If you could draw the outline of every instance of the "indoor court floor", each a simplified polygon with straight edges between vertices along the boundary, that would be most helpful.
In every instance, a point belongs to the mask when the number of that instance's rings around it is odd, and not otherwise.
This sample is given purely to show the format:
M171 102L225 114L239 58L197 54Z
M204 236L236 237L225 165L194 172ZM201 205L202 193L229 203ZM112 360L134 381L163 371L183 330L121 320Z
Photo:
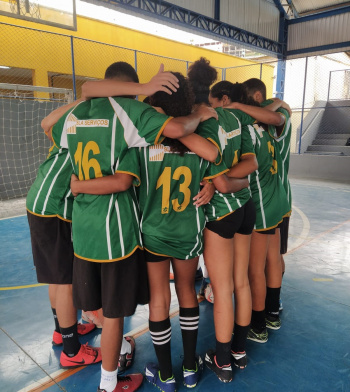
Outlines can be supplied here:
M350 184L294 179L292 183L293 199L293 212L290 229L289 252L286 258L286 272L283 280L282 297L284 309L281 315L282 326L279 331L269 331L269 340L265 345L247 341L248 366L245 370L234 369L234 378L231 384L222 384L209 369L205 368L200 382L194 391L213 391L261 392L270 391L297 392L341 392L350 391ZM12 207L9 203L1 202L2 217L6 209L10 215L0 220L0 348L0 392L46 391L51 392L95 392L99 383L100 365L63 371L59 366L60 349L52 347L51 340L54 326L47 293L47 286L37 286L32 259L28 225L23 206ZM146 362L155 361L155 355L147 328L148 320L147 306L138 307L137 313L125 322L125 333L136 337L136 356L131 372L142 372ZM203 357L206 350L214 346L215 340L211 303L204 301L200 305L200 320L197 351ZM173 365L179 391L187 390L182 383L182 345L175 297L172 303L172 343ZM81 340L99 346L100 329ZM157 391L150 384L144 382L139 392Z

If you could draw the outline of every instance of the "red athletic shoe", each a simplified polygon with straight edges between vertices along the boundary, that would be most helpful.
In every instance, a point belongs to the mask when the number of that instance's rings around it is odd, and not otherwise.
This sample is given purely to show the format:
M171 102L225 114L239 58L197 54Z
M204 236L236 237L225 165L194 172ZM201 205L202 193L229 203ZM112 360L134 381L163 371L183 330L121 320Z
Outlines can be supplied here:
M138 373L136 374L130 374L126 376L117 376L118 382L117 380L117 385L113 392L126 392L124 391L132 392L136 391L141 385L143 381L143 377L142 374ZM107 392L103 389L97 388L97 392Z
M62 351L60 359L60 363L62 368L73 368L97 363L101 362L102 358L101 353L101 349L98 347L92 347L87 344L82 345L77 355L73 357L69 357Z
M78 323L77 328L78 335L83 336L81 335L85 335L93 331L96 327L96 325L92 323L88 324L84 324ZM62 336L60 332L54 331L52 340L52 344L56 346L64 344L63 343L63 341Z

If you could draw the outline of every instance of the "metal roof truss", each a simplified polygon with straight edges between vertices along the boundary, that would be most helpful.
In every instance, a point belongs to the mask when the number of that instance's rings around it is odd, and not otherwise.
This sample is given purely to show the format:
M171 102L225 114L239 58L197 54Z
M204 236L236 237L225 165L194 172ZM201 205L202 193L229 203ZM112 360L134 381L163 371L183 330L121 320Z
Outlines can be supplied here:
M161 0L101 0L98 2L117 6L134 11L140 12L150 16L169 21L195 29L208 32L211 35L244 44L279 57L283 57L283 45L277 42L247 31L219 21L192 11Z

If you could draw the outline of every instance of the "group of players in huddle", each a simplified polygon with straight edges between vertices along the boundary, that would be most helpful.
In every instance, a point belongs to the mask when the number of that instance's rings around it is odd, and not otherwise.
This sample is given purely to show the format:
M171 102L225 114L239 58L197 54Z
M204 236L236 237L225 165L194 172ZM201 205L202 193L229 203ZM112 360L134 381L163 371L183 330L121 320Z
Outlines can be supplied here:
M42 127L53 144L27 196L27 212L38 282L49 284L49 297L55 321L54 345L64 344L59 363L66 368L102 362L98 392L134 391L142 384L142 374L118 375L132 364L135 345L133 337L123 338L123 319L134 314L137 305L149 303L149 329L158 363L147 363L144 378L164 392L174 392L176 387L171 358L171 342L169 269L173 267L184 353L182 366L184 386L192 388L198 384L204 363L223 383L232 381L232 363L241 369L247 366L246 338L262 343L268 340L267 328L280 329L279 304L283 265L282 253L286 253L291 197L288 175L290 134L290 108L280 99L266 100L266 86L258 79L251 79L242 84L221 81L215 84L218 72L203 57L190 66L187 77L177 72L164 72L163 66L148 84L139 84L135 70L128 63L118 62L107 68L104 80L87 82L83 86L81 99L55 110L42 121ZM195 282L198 260L203 253L215 300L213 305L216 346L206 352L204 360L196 353L199 313ZM103 322L100 348L80 344L79 337L93 331L95 324L77 324L77 308L92 312L102 308ZM135 100L135 95L146 95L146 103Z

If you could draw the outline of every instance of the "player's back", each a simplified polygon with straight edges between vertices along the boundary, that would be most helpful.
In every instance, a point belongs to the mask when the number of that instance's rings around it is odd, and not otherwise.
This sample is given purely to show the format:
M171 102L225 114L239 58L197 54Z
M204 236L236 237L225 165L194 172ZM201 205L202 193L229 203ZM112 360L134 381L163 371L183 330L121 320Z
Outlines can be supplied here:
M203 246L201 236L205 223L205 215L202 207L196 208L193 204L193 197L200 191L200 183L205 177L210 164L192 152L185 152L182 157L178 152L172 152L170 145L165 139L163 144L140 149L141 185L139 189L139 200L141 212L141 230L145 248L154 253L176 257L182 259L191 258L200 254Z

